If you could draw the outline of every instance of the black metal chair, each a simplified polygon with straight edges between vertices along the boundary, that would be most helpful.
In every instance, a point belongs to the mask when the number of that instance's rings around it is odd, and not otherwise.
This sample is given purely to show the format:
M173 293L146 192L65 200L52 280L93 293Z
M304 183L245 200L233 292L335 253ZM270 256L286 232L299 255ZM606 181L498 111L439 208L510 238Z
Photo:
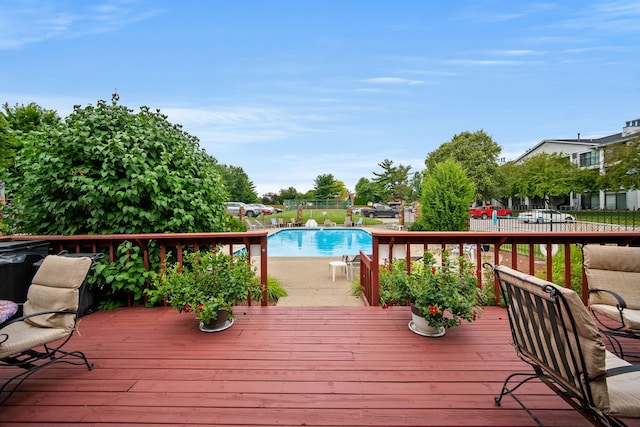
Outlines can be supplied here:
M573 291L527 274L516 271L504 266L496 266L493 270L500 285L503 298L506 303L513 340L518 356L533 368L533 372L514 373L508 376L503 385L500 395L495 397L495 403L500 406L503 396L510 395L540 425L544 425L515 394L518 389L530 380L539 379L594 425L615 426L626 425L619 418L640 418L640 366L633 365L607 351L595 323L578 295ZM514 385L509 385L514 378L523 378Z
M4 403L26 379L39 370L54 363L62 362L75 365L85 365L89 371L93 367L81 351L65 351L61 348L68 342L77 326L77 313L80 296L80 289L92 265L92 260L88 257L69 257L48 255L36 273L28 290L27 300L23 305L23 316L5 323L0 330L0 334L6 335L6 340L0 343L0 367L22 368L18 373L4 382L0 389L0 404Z

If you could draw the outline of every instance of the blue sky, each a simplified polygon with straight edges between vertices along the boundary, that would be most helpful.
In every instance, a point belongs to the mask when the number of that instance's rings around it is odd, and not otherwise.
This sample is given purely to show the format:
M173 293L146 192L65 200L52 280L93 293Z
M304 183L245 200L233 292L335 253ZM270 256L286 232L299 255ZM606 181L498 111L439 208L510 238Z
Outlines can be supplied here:
M422 171L426 155L461 132L484 130L503 148L502 157L511 160L543 139L552 138L593 138L620 132L626 121L640 117L640 1L568 1L290 0L179 1L157 0L5 0L0 3L0 103L38 104L67 117L75 104L92 105L118 91L120 103L136 110L143 105L159 109L199 139L203 148L222 163L243 167L260 195L292 186L303 193L312 188L316 176L330 173L352 190L361 177L371 179L385 158Z

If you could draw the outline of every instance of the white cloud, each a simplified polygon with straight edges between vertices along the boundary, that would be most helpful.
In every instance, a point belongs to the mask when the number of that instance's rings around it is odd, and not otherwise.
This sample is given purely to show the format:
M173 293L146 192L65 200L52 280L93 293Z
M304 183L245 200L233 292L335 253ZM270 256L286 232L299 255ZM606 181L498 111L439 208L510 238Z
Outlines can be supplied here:
M495 55L500 56L515 57L532 56L536 56L545 54L546 52L539 51L527 49L513 49L511 50L500 50L486 51L486 53Z
M70 5L65 2L54 1L50 2L23 2L9 1L0 3L0 50L19 49L28 45L58 38L75 38L94 33L114 31L133 23L148 19L161 12L157 9L143 9L144 3L126 0L108 0L98 4L87 2L74 2Z
M403 78L391 77L380 77L378 78L371 78L362 80L362 82L378 84L402 85L421 85L425 83L424 81L420 80L412 80Z
M471 67L480 66L518 66L524 63L521 61L505 60L485 59L456 59L452 60L446 60L445 63L452 65L458 65Z

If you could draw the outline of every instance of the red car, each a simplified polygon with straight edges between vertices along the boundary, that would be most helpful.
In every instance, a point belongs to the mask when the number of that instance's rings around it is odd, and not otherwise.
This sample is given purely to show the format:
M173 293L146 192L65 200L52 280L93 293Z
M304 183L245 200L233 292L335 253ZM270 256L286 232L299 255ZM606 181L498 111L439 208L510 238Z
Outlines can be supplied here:
M513 213L511 209L493 205L487 205L485 206L481 206L470 209L470 216L475 219L479 218L486 219L492 217L494 210L497 216L506 217L511 217Z

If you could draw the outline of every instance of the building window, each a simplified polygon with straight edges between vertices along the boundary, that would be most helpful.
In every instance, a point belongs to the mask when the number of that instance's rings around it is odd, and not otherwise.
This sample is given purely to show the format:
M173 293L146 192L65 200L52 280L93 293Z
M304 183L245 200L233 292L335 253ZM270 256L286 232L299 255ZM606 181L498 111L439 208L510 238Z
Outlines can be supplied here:
M592 150L592 151L580 154L580 164L579 162L580 167L584 167L591 166L599 164L599 152L595 150Z

